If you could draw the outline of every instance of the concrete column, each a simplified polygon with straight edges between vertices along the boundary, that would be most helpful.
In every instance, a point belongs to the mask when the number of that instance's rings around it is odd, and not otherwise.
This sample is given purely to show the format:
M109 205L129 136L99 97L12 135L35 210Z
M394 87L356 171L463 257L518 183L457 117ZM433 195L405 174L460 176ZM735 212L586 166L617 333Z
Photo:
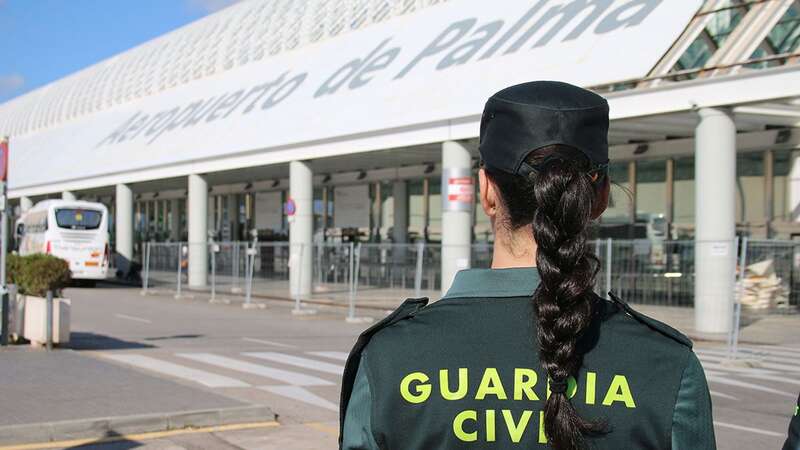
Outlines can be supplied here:
M695 168L696 185L695 216L695 327L698 332L709 333L725 333L730 331L732 326L734 283L737 250L734 245L736 202L736 127L730 112L719 109L700 109L700 121L696 129Z
M33 202L31 198L24 196L20 198L20 212L23 213L27 212L27 211L33 207Z
M133 195L131 188L127 185L123 184L116 184L115 214L115 246L116 252L120 257L126 261L132 261L134 253L134 231L133 214L134 210Z
M188 286L193 287L204 287L207 283L207 273L208 253L206 247L208 226L207 222L208 194L208 182L200 175L193 174L188 176L188 199L187 203L188 215Z
M393 214L394 218L393 231L393 241L396 243L408 243L409 208L408 201L408 182L404 180L398 180L393 183Z
M290 289L293 297L298 295L302 298L310 298L311 291L312 269L312 254L313 212L313 174L308 164L298 161L291 161L290 166L290 197L294 202L296 209L295 215L289 217L290 239Z
M69 191L63 191L62 194L62 199L65 200L69 201L73 201L78 200L76 196L73 192Z
M448 210L447 205L449 178L471 176L471 157L469 151L460 142L448 141L442 144L442 183L441 196L445 204L442 211L442 243L441 266L441 290L442 294L446 293L458 271L470 267L471 245L471 233L472 201L469 208L460 210Z
M161 222L160 220L161 228L160 230L164 240L168 235L169 227L168 223L169 219L168 211L169 205L169 200L161 200Z
M170 239L175 242L180 241L181 235L181 226L179 204L179 199L171 199L170 202Z
M160 237L165 222L164 201L160 200L154 200L153 202L154 214L154 220L153 224L156 240Z

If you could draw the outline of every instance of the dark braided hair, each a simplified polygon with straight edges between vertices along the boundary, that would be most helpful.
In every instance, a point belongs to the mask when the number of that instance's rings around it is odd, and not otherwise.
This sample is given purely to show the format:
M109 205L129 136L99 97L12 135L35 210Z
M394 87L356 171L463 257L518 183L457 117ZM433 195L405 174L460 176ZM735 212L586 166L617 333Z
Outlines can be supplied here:
M554 450L578 450L584 448L586 434L602 432L606 426L602 423L584 420L577 413L563 388L570 376L576 376L582 363L582 355L577 349L578 340L591 323L594 281L601 264L587 244L588 227L596 210L601 189L608 180L604 173L590 173L591 166L587 157L577 150L561 145L553 145L533 152L526 160L530 165L539 168L528 177L517 176L487 169L487 174L497 187L506 210L506 224L512 231L531 224L537 246L536 263L541 280L532 300L538 324L537 330L541 364L552 381L553 389L545 404L545 431Z

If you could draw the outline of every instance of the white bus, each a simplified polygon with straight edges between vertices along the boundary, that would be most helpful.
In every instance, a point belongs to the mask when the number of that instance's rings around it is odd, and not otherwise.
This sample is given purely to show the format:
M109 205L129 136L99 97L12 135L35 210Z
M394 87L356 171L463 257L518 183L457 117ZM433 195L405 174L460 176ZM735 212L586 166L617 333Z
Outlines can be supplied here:
M109 253L108 210L103 204L83 201L47 200L38 203L24 214L16 223L16 230L19 254L24 256L39 253L47 253L66 260L69 264L73 280L105 280L109 267Z

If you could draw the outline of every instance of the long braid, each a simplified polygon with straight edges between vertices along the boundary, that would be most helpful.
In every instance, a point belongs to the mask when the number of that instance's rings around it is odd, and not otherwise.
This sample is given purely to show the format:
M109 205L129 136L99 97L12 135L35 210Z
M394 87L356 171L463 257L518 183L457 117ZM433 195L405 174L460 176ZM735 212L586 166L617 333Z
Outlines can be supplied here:
M577 343L591 322L594 280L600 267L599 261L587 245L588 230L598 193L596 180L587 175L588 161L573 149L561 146L552 146L538 151L529 157L528 163L534 166L547 158L548 162L528 178L496 173L488 174L498 186L508 211L507 221L513 230L531 223L535 241L537 245L536 262L541 281L532 298L534 311L538 322L537 331L540 362L554 385L566 383L569 377L577 375L582 363L582 355L577 350ZM585 435L604 431L604 423L584 420L577 413L563 389L553 389L544 407L544 427L551 445L556 450L579 450L584 448Z
M533 178L533 193L536 205L532 225L534 238L538 246L536 260L541 282L533 297L534 308L538 319L538 335L541 363L552 381L565 382L571 376L576 376L582 362L582 355L576 351L577 342L591 321L592 307L591 303L594 280L599 268L599 260L587 249L587 232L596 195L595 187L580 163L568 160L557 164L551 164ZM599 424L585 421L578 416L566 393L553 391L545 405L545 430L555 450L583 449L584 434L599 430Z

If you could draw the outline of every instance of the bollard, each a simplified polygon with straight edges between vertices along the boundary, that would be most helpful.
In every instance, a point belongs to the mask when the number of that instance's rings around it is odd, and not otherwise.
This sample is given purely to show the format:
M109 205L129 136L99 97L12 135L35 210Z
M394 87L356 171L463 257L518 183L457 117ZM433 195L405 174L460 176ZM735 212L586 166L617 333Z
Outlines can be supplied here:
M48 351L52 350L53 342L53 292L49 289L46 294L46 348Z

